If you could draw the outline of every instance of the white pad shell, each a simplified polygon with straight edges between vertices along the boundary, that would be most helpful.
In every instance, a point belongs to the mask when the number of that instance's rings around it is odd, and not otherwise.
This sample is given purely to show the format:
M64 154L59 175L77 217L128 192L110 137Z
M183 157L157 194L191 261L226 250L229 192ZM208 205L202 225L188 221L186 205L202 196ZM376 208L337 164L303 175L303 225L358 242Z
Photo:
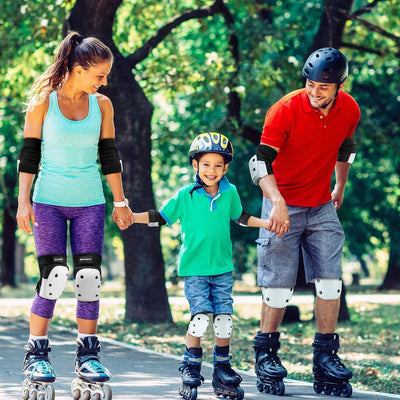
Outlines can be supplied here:
M75 294L77 299L84 302L91 302L99 300L100 296L101 288L101 275L98 269L87 267L89 268L83 268L78 271L75 277Z
M265 176L269 174L268 173L267 167L265 161L259 161L256 154L250 159L249 164L249 169L252 180L255 185L258 185L259 180Z
M199 313L194 315L189 323L187 332L192 336L197 337L202 337L206 331L208 327L209 322L209 318L207 314L203 313Z
M342 279L319 279L319 278L315 280L316 294L319 297L324 300L335 300L339 298L341 294L342 288Z
M291 300L293 293L293 288L277 288L263 287L262 292L263 302L267 305L272 308L285 308Z
M215 336L222 339L226 339L231 337L233 329L233 321L231 315L227 314L219 314L215 316L214 320L214 324L213 324Z
M68 276L68 267L65 265L55 265L52 269L47 279L42 277L41 279L39 295L46 299L52 300L56 300L62 293L64 289L67 282Z

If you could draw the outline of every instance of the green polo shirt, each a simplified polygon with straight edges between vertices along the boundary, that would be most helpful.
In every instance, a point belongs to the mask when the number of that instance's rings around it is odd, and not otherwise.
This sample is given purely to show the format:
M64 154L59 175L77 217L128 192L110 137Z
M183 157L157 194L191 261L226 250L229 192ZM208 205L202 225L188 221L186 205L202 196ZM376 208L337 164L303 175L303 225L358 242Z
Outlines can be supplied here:
M242 212L241 202L236 187L228 182L227 178L223 177L219 184L219 192L212 198L203 188L193 192L191 197L190 191L193 187L193 184L181 188L172 199L167 202L160 212L169 225L179 220L181 225L181 237L182 245L180 250L179 271L179 276L214 275L222 274L233 270L232 255L232 245L230 235L230 221L238 219Z

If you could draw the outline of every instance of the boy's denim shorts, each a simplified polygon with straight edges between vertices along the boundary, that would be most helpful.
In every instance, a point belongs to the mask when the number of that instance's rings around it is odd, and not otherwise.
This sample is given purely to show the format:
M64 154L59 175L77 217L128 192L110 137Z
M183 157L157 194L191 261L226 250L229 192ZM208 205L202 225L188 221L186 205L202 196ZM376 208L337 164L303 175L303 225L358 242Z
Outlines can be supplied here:
M185 295L189 303L190 309L192 315L199 313L228 314L233 314L233 300L231 295L233 286L233 276L231 271L220 275L206 276L187 276L183 279L185 283L184 287Z
M261 227L260 236L257 241L258 245L257 285L261 287L280 287L285 288L294 287L296 283L299 264L300 249L302 250L306 277L306 282L313 282L316 278L329 279L341 278L342 274L341 269L342 252L344 241L344 233L332 201L317 207L305 207L287 206L290 218L290 230L279 239L276 234ZM272 208L271 201L264 197L263 199L262 218L268 219Z

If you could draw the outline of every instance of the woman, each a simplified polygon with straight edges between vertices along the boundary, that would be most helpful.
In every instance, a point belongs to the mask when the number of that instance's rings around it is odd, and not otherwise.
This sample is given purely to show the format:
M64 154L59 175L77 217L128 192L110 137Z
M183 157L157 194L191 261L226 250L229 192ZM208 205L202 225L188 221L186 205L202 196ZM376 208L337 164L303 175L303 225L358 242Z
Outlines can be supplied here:
M103 245L105 200L97 160L98 153L102 171L106 177L114 198L113 219L121 229L127 229L133 222L132 213L124 193L121 177L122 168L115 142L112 102L108 98L96 91L107 84L107 77L112 67L113 57L109 48L96 38L90 37L84 38L76 32L71 32L62 41L55 57L54 63L35 82L28 105L24 130L24 141L18 161L18 169L20 173L17 219L18 225L24 232L34 234L40 273L40 279L31 310L29 339L25 349L24 372L28 382L42 383L44 387L55 380L55 373L48 359L49 346L48 333L56 301L61 294L67 281L66 247L68 224L74 268L73 272L77 302L76 317L78 328L78 345L75 367L78 377L87 382L103 382L111 378L108 370L100 364L98 354L100 347L97 332L101 274L101 260ZM34 189L32 206L30 200L30 194L35 174L39 171Z

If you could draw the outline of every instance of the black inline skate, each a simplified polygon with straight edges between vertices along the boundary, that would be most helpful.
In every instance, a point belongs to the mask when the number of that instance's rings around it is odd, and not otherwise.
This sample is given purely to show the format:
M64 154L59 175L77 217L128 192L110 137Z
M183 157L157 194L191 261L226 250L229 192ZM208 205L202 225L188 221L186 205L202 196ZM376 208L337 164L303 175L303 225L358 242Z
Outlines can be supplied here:
M280 347L279 332L269 333L262 333L260 330L254 338L255 362L255 370L257 377L257 389L261 392L269 393L280 396L283 396L285 392L285 387L282 379L287 376L287 370L282 365L277 352Z
M24 361L24 373L26 377L22 386L22 399L25 400L31 399L50 400L54 400L55 396L55 392L52 383L56 380L56 375L49 361L48 354L51 350L48 339L40 339L36 340L29 340L25 347L26 353Z
M242 380L241 376L234 371L231 367L230 362L231 357L229 353L229 346L221 347L214 345L214 362L212 386L213 386L214 392L217 396L222 396L225 398L229 398L233 400L242 400L244 397L244 390L239 386Z
M75 372L77 376L71 383L71 391L72 397L76 400L80 399L85 400L93 399L98 400L102 399L107 400L112 400L112 392L110 386L103 383L110 379L111 375L109 371L101 364L98 354L100 351L100 343L97 336L89 336L82 339L78 339L77 342L78 347L77 348L75 364Z
M351 371L344 366L337 354L339 347L339 334L324 334L316 333L314 339L313 345L314 351L313 361L314 387L314 391L319 394L322 392L328 396L332 393L336 396L350 397L352 394L352 387L348 382L353 375Z
M202 347L198 348L186 348L184 353L183 360L179 369L182 374L182 383L180 387L179 392L180 396L185 400L195 400L197 397L197 387L201 385L202 382L204 382L204 377L200 373L201 369L202 357Z

